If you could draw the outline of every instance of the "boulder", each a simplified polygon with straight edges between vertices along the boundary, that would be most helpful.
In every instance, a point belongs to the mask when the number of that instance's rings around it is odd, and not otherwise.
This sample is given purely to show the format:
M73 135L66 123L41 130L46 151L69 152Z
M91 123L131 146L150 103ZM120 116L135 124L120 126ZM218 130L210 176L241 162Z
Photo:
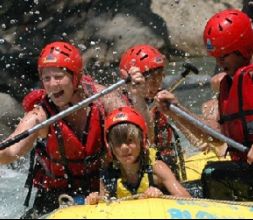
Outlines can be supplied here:
M0 93L0 101L1 105L0 112L0 140L4 138L12 132L19 121L23 114L23 111L19 103L12 97L8 94Z

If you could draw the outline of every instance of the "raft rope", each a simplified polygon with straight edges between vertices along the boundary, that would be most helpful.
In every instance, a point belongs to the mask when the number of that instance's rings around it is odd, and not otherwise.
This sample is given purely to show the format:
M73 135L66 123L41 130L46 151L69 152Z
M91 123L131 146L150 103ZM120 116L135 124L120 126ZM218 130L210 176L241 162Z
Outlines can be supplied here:
M61 194L58 199L59 204L60 208L67 207L75 205L74 198L71 196L67 194Z
M212 202L225 204L232 205L240 205L246 207L253 207L253 203L251 202L240 202L236 201L218 200L209 199L199 198L186 198L168 195L163 195L156 197L151 197L153 198L168 199L173 200L190 201L194 201L201 202L199 201L208 202ZM142 198L148 199L147 198L143 193L140 194L138 194L125 197L118 199L114 197L108 199L106 196L101 197L101 201L107 203L105 204L109 204L115 202L119 202L123 201L134 200ZM63 194L59 196L59 204L61 208L75 205L74 199L70 195L64 194Z
M232 205L239 205L247 207L253 207L253 203L251 202L239 202L235 201L219 200L208 199L200 198L186 198L168 195L163 195L156 197L151 197L154 198L169 199L173 200L190 201L195 201L212 202L225 204ZM142 198L148 198L143 195L145 194L137 194L135 195L129 196L118 199L112 198L108 199L108 198L104 200L103 198L103 201L107 203L110 202L118 202L132 200Z

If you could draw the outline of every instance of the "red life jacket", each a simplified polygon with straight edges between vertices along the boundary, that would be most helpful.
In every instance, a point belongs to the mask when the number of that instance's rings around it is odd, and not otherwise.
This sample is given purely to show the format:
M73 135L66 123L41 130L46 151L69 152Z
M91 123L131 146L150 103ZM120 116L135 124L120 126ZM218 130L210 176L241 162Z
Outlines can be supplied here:
M82 143L64 121L65 120L60 120L50 126L45 149L37 149L37 153L42 169L37 172L33 181L34 185L37 187L41 187L47 189L76 189L83 188L88 191L99 190L99 169L101 161L100 157L103 149L103 141L102 122L104 110L99 102L95 102L90 105L91 110L87 119L87 125L84 131L84 143ZM86 76L82 80L82 85L85 92L88 96L97 92L91 78ZM42 101L42 105L46 112L51 116L57 114L55 107L46 96Z
M235 74L232 80L228 75L222 80L220 88L219 102L220 120L222 131L225 135L238 142L250 148L253 143L253 94L252 96L253 88L253 80L250 74L251 71L253 71L253 65L249 65L238 70ZM234 149L229 148L232 160L243 160L245 161L247 157L247 153L242 153Z
M151 112L152 116L154 120L154 125L155 143L154 143L157 148L163 150L168 149L172 141L173 130L172 129L168 122L168 118L161 112L160 112L158 108L153 108ZM129 105L133 105L133 102L129 96L126 90L124 90L122 91L123 95L123 98L126 102Z
M172 137L173 133L172 129L169 124L168 122L168 118L162 113L157 109L159 108L154 108L152 111L153 118L155 123L155 144L158 149L160 148L162 150L172 150L168 148L170 145L172 141ZM168 152L166 153L170 153L172 152Z

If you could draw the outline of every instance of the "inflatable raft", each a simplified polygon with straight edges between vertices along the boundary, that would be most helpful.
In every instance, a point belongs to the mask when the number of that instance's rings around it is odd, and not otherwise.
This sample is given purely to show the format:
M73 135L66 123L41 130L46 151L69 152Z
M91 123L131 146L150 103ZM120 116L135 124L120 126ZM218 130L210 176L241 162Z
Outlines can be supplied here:
M139 199L120 201L115 201L108 203L100 203L97 205L77 205L60 208L47 216L47 219L98 219L110 219L114 218L121 219L185 219L214 219L218 218L227 219L235 219L253 218L253 203L241 203L225 201L220 201L200 199L179 199L167 197L168 198L159 198Z
M198 152L198 153L189 157L185 157L184 160L185 173L186 179L183 179L182 176L182 170L183 168L179 166L180 168L180 172L181 182L185 182L199 180L201 177L202 172L204 168L208 161L212 161L212 162L216 161L220 161L231 160L230 156L226 156L226 158L221 157L217 157L217 155L212 151L211 151L207 153L202 152Z

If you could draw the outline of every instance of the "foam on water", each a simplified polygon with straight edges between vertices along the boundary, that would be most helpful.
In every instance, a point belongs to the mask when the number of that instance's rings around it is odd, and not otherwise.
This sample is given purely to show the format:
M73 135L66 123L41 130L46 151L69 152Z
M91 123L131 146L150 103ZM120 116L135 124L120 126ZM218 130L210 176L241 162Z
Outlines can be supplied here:
M25 209L23 205L24 201L25 196L26 198L27 191L24 187L24 185L26 178L27 174L18 172L14 170L6 168L0 168L0 211L1 215L0 218L3 219L19 219L22 214L23 214Z

